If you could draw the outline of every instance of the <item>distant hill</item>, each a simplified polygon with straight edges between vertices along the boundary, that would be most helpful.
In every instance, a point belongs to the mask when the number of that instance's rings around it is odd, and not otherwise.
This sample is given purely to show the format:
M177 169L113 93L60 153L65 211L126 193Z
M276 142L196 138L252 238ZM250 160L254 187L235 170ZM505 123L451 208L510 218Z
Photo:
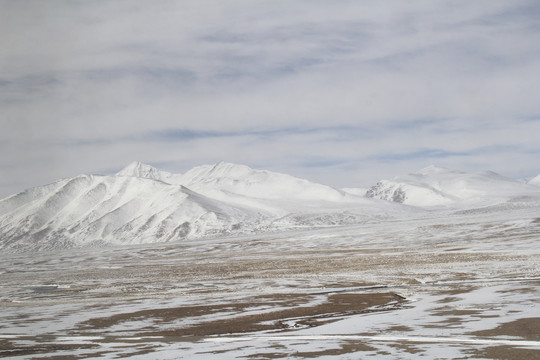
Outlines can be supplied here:
M413 173L397 177L391 180L381 180L366 192L366 197L381 199L414 206L427 207L454 207L481 206L521 199L538 199L538 189L518 181L510 179L490 171L475 173L468 173L434 166L430 166Z

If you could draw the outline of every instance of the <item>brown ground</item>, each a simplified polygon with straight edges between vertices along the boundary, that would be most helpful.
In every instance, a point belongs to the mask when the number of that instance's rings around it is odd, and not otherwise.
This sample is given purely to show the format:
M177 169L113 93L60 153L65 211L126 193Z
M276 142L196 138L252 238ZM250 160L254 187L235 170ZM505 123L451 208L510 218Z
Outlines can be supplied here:
M128 356L150 354L157 345L147 346L144 337L158 337L162 340L153 339L152 343L161 342L197 341L206 336L263 331L278 331L291 328L286 322L294 321L294 327L310 327L320 325L347 316L369 312L394 310L402 306L406 301L400 296L392 292L381 293L347 293L320 295L300 294L274 294L255 297L236 302L206 305L183 306L171 308L160 308L117 314L112 316L92 319L79 324L72 330L71 335L105 335L105 339L98 342L116 342L116 335L107 332L110 327L132 321L150 320L153 325L146 328L136 328L134 336L143 338L126 345L133 350ZM38 339L29 337L28 340L41 342L39 345L20 345L8 340L0 341L0 358L8 358L14 356L27 356L39 359L53 359L45 355L63 350L96 349L90 356L98 356L105 353L99 351L99 343L75 344L56 344L54 338ZM336 349L290 354L298 357L313 358L324 355L337 355L372 349L367 345L345 341ZM282 358L284 354L268 352L264 354L257 354L255 358L262 359ZM185 327L171 325L174 321L186 318L193 319L194 323ZM245 315L245 311L262 306L268 306L267 312ZM216 320L201 320L200 316L227 314L227 318ZM84 354L76 357L72 356L58 356L53 358L61 360L84 358Z
M501 360L540 360L540 351L536 349L531 349L519 348L507 346L497 346L495 347L489 347L485 349L474 352L474 356L479 358L483 358Z
M473 332L472 334L479 336L491 337L504 336L518 336L524 339L534 341L540 340L540 318L524 318L515 321L504 323L493 329ZM493 359L509 360L509 359L532 360L540 360L540 350L534 349L519 348L508 346L494 346L473 352L475 356Z
M500 325L494 329L473 332L472 334L479 336L484 336L491 337L504 335L509 336L518 336L524 339L534 341L540 341L540 318L524 318L514 321L505 323Z
M98 345L88 344L77 344L73 345L69 344L56 344L52 343L48 344L42 344L34 346L16 346L12 345L9 341L0 341L0 358L8 358L18 356L30 356L40 354L48 354L53 353L56 351L68 350L83 349L98 347ZM48 359L52 359L50 356Z
M315 295L289 294L281 294L269 296L259 296L243 302L210 305L184 306L172 308L152 309L114 315L109 317L92 319L81 324L80 330L89 331L97 331L129 321L152 320L154 324L158 325L159 330L152 328L139 332L136 336L163 336L167 337L190 336L207 336L227 334L288 329L287 321L294 320L296 327L310 327L319 325L340 317L369 312L393 309L398 308L405 301L400 296L393 293L370 293L364 294L349 293L345 294L331 294L327 296L326 301L313 305L304 305L314 300ZM224 319L200 322L184 327L166 329L168 324L176 320L186 318L196 318L204 315L225 313L234 312L230 317ZM260 312L256 314L246 315L241 314L250 308L268 305L270 302L274 308L266 312Z

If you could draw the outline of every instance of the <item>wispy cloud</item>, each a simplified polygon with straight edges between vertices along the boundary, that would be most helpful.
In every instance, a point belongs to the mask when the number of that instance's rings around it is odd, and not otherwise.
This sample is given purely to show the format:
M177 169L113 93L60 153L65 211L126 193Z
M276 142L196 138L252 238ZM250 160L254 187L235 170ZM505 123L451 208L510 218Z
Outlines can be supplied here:
M37 1L0 2L0 125L0 150L4 156L0 177L0 195L82 172L100 172L117 169L135 159L157 164L168 164L171 171L183 171L191 166L223 159L282 171L339 186L369 185L377 179L415 170L432 162L461 169L491 169L512 176L534 175L540 171L534 157L540 150L540 105L536 95L540 93L540 6L534 1L384 1L338 1L333 3L306 1L152 1L77 2Z

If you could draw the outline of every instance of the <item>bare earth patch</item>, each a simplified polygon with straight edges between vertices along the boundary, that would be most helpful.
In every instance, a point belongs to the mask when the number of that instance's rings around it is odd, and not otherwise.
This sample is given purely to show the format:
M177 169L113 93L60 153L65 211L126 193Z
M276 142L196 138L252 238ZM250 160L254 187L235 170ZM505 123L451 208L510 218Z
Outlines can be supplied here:
M540 340L540 318L523 318L515 321L504 323L500 325L494 329L479 331L474 332L473 334L479 336L487 336L489 337L506 335L507 336L518 336L525 339L530 340Z
M379 293L357 294L350 294L329 294L325 302L314 305L304 305L313 300L314 295L286 294L277 294L272 296L256 297L246 302L227 303L214 305L186 306L172 308L154 309L114 315L109 317L92 319L80 324L79 330L96 332L105 330L110 327L131 321L150 320L160 327L183 318L197 318L208 315L224 313L234 313L229 317L219 320L203 320L196 324L178 328L142 331L138 332L136 336L162 336L166 337L191 336L211 336L227 334L282 330L284 329L316 326L341 317L370 312L397 309L405 300L393 293ZM266 312L260 312L250 315L242 315L250 308L270 305L275 308Z
M497 346L495 347L488 347L488 348L471 352L471 356L472 355L478 358L483 358L501 360L510 360L514 359L525 360L540 360L540 350L534 349L519 348L508 346Z

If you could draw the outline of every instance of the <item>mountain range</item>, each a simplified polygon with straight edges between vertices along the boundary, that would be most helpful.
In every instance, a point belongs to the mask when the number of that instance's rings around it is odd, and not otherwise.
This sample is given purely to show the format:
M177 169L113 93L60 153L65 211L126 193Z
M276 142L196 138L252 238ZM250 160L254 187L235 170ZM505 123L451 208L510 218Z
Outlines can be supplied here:
M288 175L224 162L196 167L183 174L176 174L159 170L147 164L133 162L114 175L82 175L33 188L0 200L0 248L4 251L37 251L70 247L115 245L159 242L234 234L266 232L297 228L308 228L354 224L388 218L414 216L438 209L450 211L468 208L484 208L499 204L540 204L540 186L537 176L526 184L506 178L493 172L467 173L431 166L414 173L389 180L381 180L365 192L358 189L338 189Z
M514 202L525 199L533 200L538 198L538 184L537 177L525 184L490 171L475 173L469 173L438 167L432 165L414 173L397 177L390 180L381 180L366 192L366 196L370 198L376 198L419 207L472 207L485 206L508 202Z

